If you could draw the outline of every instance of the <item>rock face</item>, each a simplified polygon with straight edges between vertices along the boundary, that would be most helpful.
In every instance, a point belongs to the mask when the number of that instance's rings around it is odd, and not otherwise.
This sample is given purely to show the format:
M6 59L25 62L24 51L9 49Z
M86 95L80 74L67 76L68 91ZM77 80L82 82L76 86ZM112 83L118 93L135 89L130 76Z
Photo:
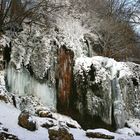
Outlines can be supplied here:
M23 112L19 115L18 120L18 124L22 127L27 129L31 131L35 131L37 128L36 127L36 123L30 115L29 112L25 111L21 111Z
M100 62L96 61L93 63L92 63L90 58L87 58L87 62L84 58L82 60L80 57L79 62L77 60L75 67L75 77L77 100L77 107L84 117L84 118L88 116L89 116L90 120L88 121L92 120L95 125L95 127L101 127L100 125L103 125L103 122L106 123L106 126L112 124L112 103L111 82L109 78L105 69L102 69L102 67L100 64Z
M74 61L73 59L74 55L72 51L68 49L64 46L63 46L59 49L58 54L58 67L56 72L57 78L56 77L57 85L57 89L58 101L57 99L58 103L57 102L58 106L58 109L61 110L62 110L63 107L63 111L68 109L70 103L70 99L72 95L72 91L73 77L73 65Z
M72 137L72 133L71 135L66 128L61 128L57 129L59 130L55 129L52 128L48 130L50 140L74 140L73 135Z
M92 58L81 58L77 59L75 66L75 81L76 85L77 103L77 108L79 109L80 113L84 115L85 112L87 114L93 118L93 121L96 116L101 118L101 120L97 120L99 121L99 123L102 121L106 123L107 124L114 125L113 127L120 128L124 127L126 120L132 116L135 118L139 118L139 103L140 79L139 80L140 75L139 73L140 65L139 65L132 63L125 63L117 62L112 59L105 58L99 57L94 57ZM101 125L103 126L103 122ZM115 121L115 125L114 124Z
M108 124L112 124L111 119L112 105L111 88L109 79L107 79L105 83L105 81L100 81L96 83L95 82L96 71L93 65L91 65L90 70L86 73L83 69L83 76L85 77L81 77L79 74L76 81L77 88L76 86L77 92L77 102L78 108L82 114L86 116L87 115L96 116L100 118L105 122Z
M125 109L127 113L128 116L132 116L131 117L140 119L140 65L133 63L127 63L128 66L131 72L131 74L128 78L127 76L120 78L119 83L120 83L121 93L122 94L125 105Z
M8 66L6 74L7 86L10 92L20 96L29 95L37 97L41 103L53 109L58 109L58 111L66 113L72 116L76 111L77 120L84 120L86 121L85 125L92 127L104 127L122 128L129 117L140 118L140 101L139 103L140 93L140 66L132 63L117 63L115 60L103 57L93 57L93 56L102 52L102 48L99 44L99 37L92 28L87 29L89 25L83 25L83 19L89 19L89 17L83 17L83 14L81 15L74 10L72 15L65 9L50 17L50 19L55 19L55 21L49 21L54 22L47 31L38 25L32 24L31 28L29 25L23 24L24 30L18 33L18 36L10 42L8 41L3 41L5 46L9 44L12 48L8 50L8 54L4 54L4 59L8 62ZM26 109L28 102L25 99L20 105L20 109ZM40 117L48 117L49 114L44 112L40 113ZM5 97L0 95L0 99L6 101ZM76 14L80 15L78 17L74 18ZM96 20L97 24L98 26L98 20Z

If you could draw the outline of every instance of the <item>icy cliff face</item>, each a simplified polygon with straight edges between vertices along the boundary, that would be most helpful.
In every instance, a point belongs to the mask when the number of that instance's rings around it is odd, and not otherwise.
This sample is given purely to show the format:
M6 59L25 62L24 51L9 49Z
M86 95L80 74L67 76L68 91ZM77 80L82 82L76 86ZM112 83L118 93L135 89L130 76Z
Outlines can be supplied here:
M117 62L112 59L96 56L96 50L100 52L102 48L99 44L99 33L97 36L96 31L99 27L100 21L96 16L91 18L88 12L84 13L80 13L75 7L70 10L67 6L61 9L56 12L55 11L48 15L50 25L47 29L33 24L31 26L27 23L23 24L23 31L19 32L10 40L4 36L0 40L1 46L11 46L11 50L10 61L6 70L7 84L9 91L23 97L26 96L35 96L45 105L51 108L59 108L60 111L66 111L70 114L74 109L78 109L83 120L90 116L92 121L96 117L108 125L112 125L114 120L117 127L123 127L126 119L132 117L139 118L140 111L139 110L139 103L140 83L139 74L140 66L132 63ZM61 5L63 2L59 0L55 0L51 3L57 3ZM69 0L63 4L69 5ZM101 123L101 127L105 124ZM23 109L25 107L21 105Z
M52 18L56 19L55 24L52 20L52 26L47 30L37 25L30 26L27 24L23 24L23 31L19 32L16 37L11 39L11 46L12 46L9 66L7 70L7 75L8 85L11 92L16 93L20 95L29 94L37 95L39 98L43 99L43 103L50 105L56 106L56 91L57 93L57 97L59 101L62 106L69 106L70 102L69 98L71 98L70 95L72 95L73 75L73 68L74 60L78 57L85 56L89 56L93 51L89 43L87 48L87 36L93 37L93 40L97 41L98 37L94 34L89 31L86 27L81 25L81 21L68 14L65 10L60 11L56 14L58 14L65 17L61 19L58 15ZM12 79L11 75L13 75L15 78ZM42 90L38 91L40 87ZM37 89L33 89L34 86ZM13 83L18 83L14 85Z
M51 108L56 109L56 98L55 81L54 76L55 78L55 74L54 72L55 68L54 64L55 64L54 54L55 52L51 46L50 39L47 35L45 36L41 35L40 30L34 27L30 33L29 26L26 26L24 30L18 34L17 38L12 38L11 40L11 50L10 61L7 67L6 73L7 83L8 88L10 92L14 93L20 96L25 96L30 95L38 97L43 104ZM5 38L5 42L9 43L10 41L8 42ZM7 43L2 43L5 44Z
M9 89L10 92L14 93L19 96L31 96L31 95L39 98L41 103L42 103L47 106L53 109L57 108L56 107L56 98L55 89L53 87L49 87L49 86L48 82L40 83L34 78L32 77L31 76L27 69L23 68L19 70L15 70L12 66L9 66L7 70L7 78Z
M74 20L73 17L68 17L64 19L57 19L58 26L53 27L47 32L35 25L30 28L28 25L24 25L25 27L23 31L18 34L17 38L11 40L12 47L11 54L11 59L7 68L7 78L9 89L12 92L22 96L31 95L38 97L42 103L49 107L56 108L56 104L58 105L60 110L63 111L65 105L66 106L65 110L71 109L72 103L76 104L76 108L86 119L86 114L94 118L94 116L99 117L104 122L109 125L111 125L115 119L116 127L123 127L125 122L125 118L134 117L139 117L139 103L137 103L139 95L139 66L132 63L117 62L112 59L101 57L91 57L95 54L93 50L94 45L98 43L98 37L80 24L79 20ZM64 23L63 26L60 26L62 22ZM76 24L77 28L74 28ZM74 66L74 72L73 69L73 64Z
M75 79L77 87L77 107L81 112L81 110L85 113L92 116L97 116L101 118L101 120L102 120L108 124L112 124L114 119L117 128L119 128L123 127L126 121L126 119L133 117L139 118L138 116L139 112L138 108L139 104L138 100L140 87L140 82L138 77L140 76L138 71L139 71L140 66L136 64L132 63L116 62L115 60L103 57L100 57L96 56L98 57L86 58L88 57L82 58L78 58L76 61L74 69L75 69ZM82 103L84 102L85 104Z
M120 79L119 81L120 83L121 93L123 96L124 101L125 103L125 107L126 111L129 116L138 118L139 119L140 110L139 108L140 104L139 100L140 94L140 65L133 63L128 62L127 65L128 65L131 72L131 75L129 77L125 76L125 77Z

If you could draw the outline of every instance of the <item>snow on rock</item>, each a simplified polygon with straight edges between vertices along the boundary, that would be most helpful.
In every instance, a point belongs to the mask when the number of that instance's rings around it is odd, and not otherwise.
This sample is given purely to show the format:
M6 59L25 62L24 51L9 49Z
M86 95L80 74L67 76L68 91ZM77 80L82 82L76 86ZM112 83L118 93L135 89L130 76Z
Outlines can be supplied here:
M0 100L6 102L6 103L11 102L10 96L9 96L7 91L5 87L5 72L4 71L0 71Z
M16 38L12 40L12 46L11 59L11 63L13 63L16 67L16 69L20 69L24 66L28 66L26 65L30 64L31 69L37 79L42 79L46 76L47 72L47 71L50 67L52 63L51 61L51 57L52 53L53 53L49 35L46 35L41 29L34 25L30 28L28 25L24 25L24 30L18 34Z
M8 127L9 133L16 135L21 140L33 140L37 139L42 140L48 139L48 135L47 130L41 127L39 127L37 131L35 133L28 131L25 129L24 129L18 125L18 117L20 113L21 112L12 106L8 104L2 103L0 101L0 121L7 129Z
M11 42L10 38L6 37L8 36L2 35L0 37L0 46L6 47L7 45L9 48L10 40Z
M82 55L86 55L87 51L86 49L87 49L85 44L84 43L84 35L88 33L89 33L89 29L88 31L85 27L84 28L81 24L79 20L72 17L69 15L68 17L67 13L63 13L63 15L61 15L65 18L61 18L57 17L57 25L60 30L60 34L59 36L64 39L60 40L60 45L66 44L64 45L68 47L67 48L71 49L75 53L75 57L80 57Z
M118 129L116 132L116 133L121 134L127 135L132 137L136 135L134 131L132 129L125 127L126 128Z
M77 128L81 128L81 126L77 123L78 122L69 117L64 115L61 115L57 113L52 113L52 118L56 119L60 122L62 122L66 125L70 127Z
M12 47L11 60L11 61L14 65L15 63L16 69L20 69L21 68L21 64L22 64L25 53L25 49L23 47L21 43L19 44L14 45L14 47ZM15 41L16 43L16 40Z
M112 133L107 130L101 129L97 130L99 129L95 130L87 130L86 133L87 136L92 138L96 138L109 139L114 139L115 138L112 134Z
M74 56L75 58L86 55L88 54L90 49L88 49L85 38L87 34L93 37L93 40L98 40L98 36L90 31L84 26L82 24L81 20L77 19L70 14L64 10L58 10L57 13L52 13L51 19L55 19L55 21L50 20L51 26L45 29L41 26L33 24L31 26L23 22L23 31L17 33L16 37L11 40L11 44L12 48L11 53L11 59L8 66L7 73L6 72L8 86L10 90L9 91L19 95L24 96L25 94L37 96L41 100L43 104L47 105L52 108L56 108L56 89L56 76L58 65L58 53L60 49L64 46L74 52ZM68 83L65 87L71 88ZM69 65L69 60L65 60ZM65 96L65 91L62 89L63 92ZM61 14L63 18L59 18ZM56 18L52 18L53 15ZM65 79L63 80L67 79L67 74ZM72 80L72 76L68 76L71 78ZM73 82L68 79L68 81ZM65 68L67 68L65 64ZM61 78L60 83L61 85ZM66 83L68 82L63 81ZM72 72L72 67L71 70ZM62 74L63 76L63 71Z
M67 120L71 120L72 122L72 119L68 119L68 118L57 114L56 116L59 116L57 121L57 118L53 119L49 118L42 118L34 116L32 116L33 118L34 121L35 119L37 126L37 130L33 132L27 130L23 128L18 125L18 117L20 113L20 111L13 106L9 104L7 104L0 102L0 123L2 123L5 128L8 128L8 133L16 135L20 140L37 140L35 139L44 140L49 140L48 129L45 129L48 127L41 126L47 122L52 122L54 126L57 128L62 127L67 128L69 129L67 125L67 127L62 125L62 121L61 123L60 120L65 122ZM83 134L80 136L83 137L82 135L84 135L83 132L84 131L79 129L77 130ZM73 133L74 131L76 134L77 129L73 129ZM54 129L54 127L53 128L51 129ZM0 131L1 133L1 128ZM51 125L50 127L52 127ZM63 119L60 119L61 118ZM73 121L74 123L74 120Z
M81 129L81 127L78 123L78 122L67 116L52 112L48 110L42 109L42 110L41 109L37 110L38 117L39 116L43 118L47 118L49 120L44 122L46 123L41 124L45 126L43 127L47 126L45 127L52 125L53 122L53 126L61 126L73 128Z
M119 71L119 78L120 78L126 75L128 76L131 75L131 70L130 72L129 68L126 63L122 62L118 62L113 59L105 57L99 56L95 56L91 58L89 57L81 57L76 59L75 66L75 73L82 74L82 70L86 71L87 73L90 69L90 66L93 65L96 69L97 70L95 80L96 83L100 82L102 80L106 80L106 76L108 76L110 79L111 81L118 73Z
M46 32L43 32L43 29L39 28L38 26L34 25L30 28L27 24L23 24L24 28L24 30L18 33L16 38L13 38L11 42L12 49L11 52L11 58L6 71L6 78L9 89L9 91L20 96L28 95L37 97L40 101L42 103L48 106L53 109L56 109L56 101L55 80L55 58L56 48L52 44L53 38L51 41L50 36L52 35L47 35Z
M127 77L127 76L120 78L119 81L121 93L122 96L124 101L124 110L126 110L126 119L129 118L127 119L131 118L135 118L140 119L140 81L139 76L140 78L140 65L134 63L128 62L125 64L129 67L131 74L131 75Z
M80 112L81 114L86 116L85 114L93 116L99 116L104 122L108 124L112 124L112 110L115 119L116 127L120 128L124 127L125 121L126 119L131 117L132 116L138 118L139 118L140 110L139 108L140 104L139 100L140 94L139 96L140 90L140 78L139 80L140 75L139 73L140 69L140 65L128 62L118 62L113 59L99 56L95 56L93 57L81 57L76 59L74 69L74 75L78 99L77 100L77 108ZM84 105L82 104L85 103Z
M107 130L99 128L100 129L87 130L86 133L94 133L107 135L115 137L112 139L117 140L139 140L139 136L132 135L128 135L128 133L126 132L131 132L131 134L133 134L132 131L127 129L127 130L125 128L121 130L123 130L123 133L117 133L111 132Z
M41 126L48 129L57 125L57 122L54 120L50 120L52 119L48 120L50 119L46 120L44 122L43 121Z
M136 134L140 134L140 120L139 119L131 118L130 119L126 121L126 125L132 129Z
M0 71L0 85L4 87L5 87L5 71Z

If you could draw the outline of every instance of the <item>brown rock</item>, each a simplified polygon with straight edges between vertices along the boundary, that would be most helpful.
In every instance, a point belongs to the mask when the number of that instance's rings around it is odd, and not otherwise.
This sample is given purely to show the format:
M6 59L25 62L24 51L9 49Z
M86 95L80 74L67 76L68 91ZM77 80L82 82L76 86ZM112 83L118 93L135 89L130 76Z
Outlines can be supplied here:
M59 128L58 130L54 129L49 129L48 131L50 140L74 140L73 135L69 133L67 129L63 128Z
M7 97L5 95L1 95L0 93L0 100L4 101L6 104L8 102Z
M32 118L28 111L22 111L18 118L18 124L22 127L27 129L31 131L35 131L36 129L36 123Z
M52 118L52 114L48 111L41 111L37 114L41 117L45 117Z
M91 132L93 131L89 132L87 130L86 135L87 136L91 138L96 138L109 139L114 139L114 136L107 134L106 134L99 132Z

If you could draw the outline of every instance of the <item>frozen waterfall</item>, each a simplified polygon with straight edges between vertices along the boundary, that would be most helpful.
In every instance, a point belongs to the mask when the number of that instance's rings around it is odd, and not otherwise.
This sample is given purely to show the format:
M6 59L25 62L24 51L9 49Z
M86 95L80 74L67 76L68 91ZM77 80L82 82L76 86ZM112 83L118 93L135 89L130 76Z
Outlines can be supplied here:
M116 77L111 81L112 85L112 89L114 102L113 104L114 110L114 117L117 128L123 128L125 124L125 117L124 112L124 108L123 104L124 105L121 93L119 82L117 77Z
M53 88L49 87L47 82L45 83L39 83L35 78L31 77L31 76L27 69L23 68L19 70L14 69L13 67L9 65L9 67L7 69L7 84L9 88L9 91L18 95L23 96L29 95L33 95L39 98L43 104L51 108L56 108L56 95L55 88Z

